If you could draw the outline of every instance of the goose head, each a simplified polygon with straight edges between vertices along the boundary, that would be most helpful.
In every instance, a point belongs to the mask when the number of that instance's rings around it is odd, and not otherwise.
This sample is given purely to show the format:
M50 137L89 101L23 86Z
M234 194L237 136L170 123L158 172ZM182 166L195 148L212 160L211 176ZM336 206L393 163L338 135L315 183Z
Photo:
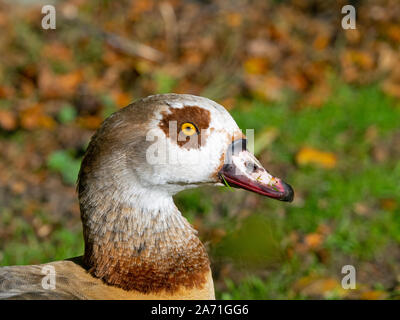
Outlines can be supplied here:
M129 106L109 117L92 141L91 146L103 154L102 160L108 160L110 167L108 173L114 174L123 171L123 180L133 181L132 189L142 188L173 195L182 190L206 184L215 185L229 184L234 187L241 188L283 201L291 201L293 197L293 189L280 179L273 177L247 149L247 140L234 120L224 107L206 98L183 94L163 94L148 97Z
M221 185L225 184L255 192L261 195L284 201L292 201L294 192L289 185L269 173L246 147L247 139L224 107L206 98L183 94L162 94L141 99L113 114L107 118L91 140L81 166L78 183L78 191L85 238L85 260L92 273L106 282L126 289L147 292L162 290L175 290L181 286L187 287L202 285L202 275L209 270L209 262L204 248L196 236L196 232L182 216L172 201L172 196L182 190L203 185Z

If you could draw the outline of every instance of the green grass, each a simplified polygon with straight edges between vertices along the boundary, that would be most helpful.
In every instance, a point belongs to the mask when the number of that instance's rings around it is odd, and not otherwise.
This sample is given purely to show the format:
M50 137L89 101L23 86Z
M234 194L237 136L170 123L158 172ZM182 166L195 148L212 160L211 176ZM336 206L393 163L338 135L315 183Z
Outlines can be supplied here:
M74 158L72 151L64 150L59 150L52 153L49 157L47 163L48 167L53 171L60 173L65 183L72 185L76 183L79 171L81 160Z
M82 230L80 226L72 229L66 229L61 225L55 221L51 221L51 215L39 212L34 215L43 223L47 223L54 226L51 237L42 238L38 237L32 224L22 217L13 215L11 212L4 210L1 213L1 224L2 229L11 229L13 233L12 237L7 241L7 245L3 247L1 253L2 257L1 261L1 265L19 265L41 263L50 261L59 260L80 255L83 253L83 243Z

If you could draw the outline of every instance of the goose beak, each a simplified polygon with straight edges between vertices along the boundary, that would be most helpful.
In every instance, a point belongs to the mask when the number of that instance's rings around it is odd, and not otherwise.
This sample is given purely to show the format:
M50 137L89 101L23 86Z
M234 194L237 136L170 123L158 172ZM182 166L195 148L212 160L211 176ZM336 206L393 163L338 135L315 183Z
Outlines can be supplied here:
M226 183L233 187L242 188L268 197L283 201L290 202L294 199L294 192L291 186L280 179L272 176L267 171L260 163L253 154L246 150L246 139L240 139L233 142L228 149L225 159L225 162L218 174L222 183Z

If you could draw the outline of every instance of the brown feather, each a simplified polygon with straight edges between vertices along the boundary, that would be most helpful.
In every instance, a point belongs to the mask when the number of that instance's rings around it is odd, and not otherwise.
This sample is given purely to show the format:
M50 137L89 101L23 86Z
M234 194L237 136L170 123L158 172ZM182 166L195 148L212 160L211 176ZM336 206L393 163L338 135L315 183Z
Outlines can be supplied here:
M72 300L77 299L114 300L156 300L160 299L164 300L203 299L215 299L211 272L207 273L206 277L207 281L203 287L199 289L191 289L181 288L173 294L166 291L161 291L157 293L145 294L135 291L128 291L112 286L106 284L102 281L92 276L83 265L82 257L73 258L73 259L54 262L40 265L18 266L4 267L0 268L0 299L26 300L51 299L49 300L64 299ZM41 283L44 276L41 272L44 266L54 266L56 274L56 288L53 290L43 288Z

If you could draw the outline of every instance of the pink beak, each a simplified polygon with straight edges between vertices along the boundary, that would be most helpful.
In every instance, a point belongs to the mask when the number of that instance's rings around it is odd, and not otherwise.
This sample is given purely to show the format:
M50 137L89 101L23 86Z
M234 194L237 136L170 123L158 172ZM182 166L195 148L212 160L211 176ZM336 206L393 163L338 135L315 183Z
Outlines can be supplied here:
M272 176L268 172L255 157L255 156L246 149L246 139L240 139L233 142L229 148L225 160L225 164L219 172L220 177L222 182L227 182L230 186L245 189L272 198L283 201L291 202L294 197L294 192L291 186L280 179Z

